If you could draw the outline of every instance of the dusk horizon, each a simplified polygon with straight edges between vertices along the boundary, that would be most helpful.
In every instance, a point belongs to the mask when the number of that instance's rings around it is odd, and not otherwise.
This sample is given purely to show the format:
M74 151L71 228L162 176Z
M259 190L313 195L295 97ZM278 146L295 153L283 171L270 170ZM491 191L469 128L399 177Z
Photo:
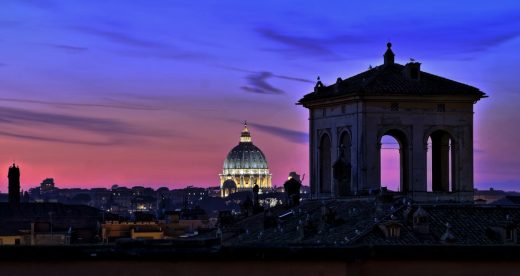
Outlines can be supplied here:
M520 1L357 1L283 1L57 0L0 0L0 261L3 273L10 275L253 275L517 275L520 267L520 114L518 106L520 99Z
M520 80L515 75L520 66L517 50L520 45L520 5L513 1L499 7L491 3L475 3L467 1L453 5L448 1L426 4L412 2L397 6L387 3L331 3L333 10L311 3L244 3L240 2L172 5L160 0L152 5L137 1L86 2L44 1L9 1L0 12L0 139L0 171L6 174L13 161L21 168L21 189L28 190L47 178L54 178L58 188L109 188L113 185L180 188L190 185L201 187L220 186L219 178L227 153L239 143L243 120L247 120L253 142L265 155L276 186L282 186L291 171L305 176L304 185L309 184L309 115L306 109L296 104L301 97L313 91L318 76L325 85L334 84L338 77L345 79L382 63L387 41L392 43L397 63L405 64L412 59L421 63L421 70L477 87L490 96L474 105L474 187L481 190L492 188L510 191L520 191L520 150L516 145L520 137L520 131L516 126L520 116L516 109ZM399 171L395 169L396 157L392 150L382 151L383 169L382 185L396 190L399 185ZM0 181L0 192L7 192L7 177Z

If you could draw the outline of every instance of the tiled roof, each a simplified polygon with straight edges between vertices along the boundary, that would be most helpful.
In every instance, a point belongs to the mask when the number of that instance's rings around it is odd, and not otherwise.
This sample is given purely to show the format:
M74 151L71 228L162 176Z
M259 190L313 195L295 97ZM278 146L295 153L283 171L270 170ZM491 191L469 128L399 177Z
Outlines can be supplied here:
M406 74L405 66L398 64L387 64L378 66L344 80L338 79L337 83L327 86L317 87L315 92L310 93L301 98L298 104L304 104L318 100L348 96L361 95L429 95L467 95L479 98L486 97L484 93L477 88L432 74L421 71L419 79L412 79Z
M322 201L310 200L312 201L306 201L301 205L292 209L285 209L281 207L272 209L272 214L278 218L278 226L266 229L264 229L264 215L262 214L247 218L237 223L235 230L239 227L241 229L237 235L225 242L236 246L245 245L260 245L264 244L275 245L292 245L313 246L330 243L346 243L345 236L349 240L356 235L365 231L372 221L374 214L383 215L390 210L387 205L383 210L380 205L372 201L361 201L357 200L349 201L338 201L334 200ZM324 208L327 212L332 211L336 213L336 220L326 222L322 219ZM304 232L303 236L301 232L302 227Z
M224 230L225 234L224 244L228 246L239 246L280 247L290 246L299 247L341 247L357 245L441 245L446 243L462 245L495 245L507 243L503 238L505 226L512 227L520 234L520 207L516 206L506 207L500 207L488 205L420 205L425 211L418 214L427 215L429 230L425 233L414 230L412 218L419 206L409 204L406 200L401 199L388 203L380 202L374 198L373 200L331 200L325 201L311 200L305 201L298 207L287 209L280 207L272 209L272 213L277 219L277 226L271 227L264 227L264 214L259 214L240 221L230 228ZM400 235L395 238L387 237L382 230L382 225L388 225L393 223L400 226ZM451 236L453 240L443 240L443 236ZM448 222L450 235L445 235ZM516 244L516 240L508 243Z
M490 204L499 205L511 205L520 204L520 196L506 196L493 202Z
M25 217L30 218L48 218L51 211L54 216L67 217L96 217L101 215L101 211L92 207L84 205L69 205L58 203L21 203L18 205L14 205L7 203L0 203L0 219Z
M103 212L93 207L82 205L69 205L58 203L21 203L18 205L14 205L7 203L0 203L0 232L4 225L22 224L27 226L32 222L36 222L40 221L47 222L52 219L53 223L57 228L61 227L66 229L70 226L77 228L88 228L95 227L97 222L104 218L108 220L115 219L118 217L106 212L103 216Z

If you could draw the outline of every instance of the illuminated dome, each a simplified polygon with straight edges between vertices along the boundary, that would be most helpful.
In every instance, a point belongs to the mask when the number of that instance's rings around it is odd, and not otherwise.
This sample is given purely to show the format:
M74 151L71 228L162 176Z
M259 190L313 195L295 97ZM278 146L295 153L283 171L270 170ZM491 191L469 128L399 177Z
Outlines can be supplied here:
M237 185L237 190L252 189L256 183L260 189L272 188L271 179L271 175L269 171L266 158L262 151L252 143L251 136L246 122L244 123L244 127L242 131L239 144L232 149L228 154L224 162L223 171L220 175L221 185L221 191L228 179L232 179Z
M265 156L260 149L251 143L241 143L234 147L229 153L224 163L224 169L268 169L267 162Z

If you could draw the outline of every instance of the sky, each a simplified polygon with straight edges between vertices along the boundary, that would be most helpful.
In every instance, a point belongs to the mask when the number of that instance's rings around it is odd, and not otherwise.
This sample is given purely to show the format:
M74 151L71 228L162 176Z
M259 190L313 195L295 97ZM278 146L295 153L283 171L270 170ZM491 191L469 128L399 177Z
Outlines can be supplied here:
M396 62L404 64L412 57L422 63L422 70L477 87L490 96L475 105L475 187L481 189L492 187L509 190L520 190L520 150L516 143L520 140L518 103L520 99L520 2L513 1L437 1L177 1L77 0L0 0L0 171L5 171L13 161L20 165L22 176L22 189L33 187L48 177L54 177L57 187L109 187L114 184L126 186L141 185L153 187L216 186L227 152L238 143L243 120L248 120L253 141L267 156L275 185L281 185L291 170L308 176L308 114L306 109L294 104L305 94L312 91L317 75L326 84L334 83L337 77L345 78L382 63L387 41L392 41ZM390 150L383 152L385 184L396 185L398 178ZM5 193L7 178L0 178L0 191Z

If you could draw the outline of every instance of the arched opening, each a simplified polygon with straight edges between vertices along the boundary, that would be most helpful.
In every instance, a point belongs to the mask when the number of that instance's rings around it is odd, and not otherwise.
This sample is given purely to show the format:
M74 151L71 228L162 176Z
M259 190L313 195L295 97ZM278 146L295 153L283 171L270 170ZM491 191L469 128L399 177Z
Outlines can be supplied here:
M350 194L351 190L351 172L352 168L351 159L351 138L349 133L345 131L341 134L338 145L338 159L335 164L333 169L335 170L333 174L338 188L338 196L346 196Z
M331 144L330 137L325 133L320 140L319 155L319 187L320 193L331 193L331 172L332 168L331 159Z
M432 132L428 138L427 145L428 145L427 162L428 173L427 174L427 185L428 191L439 192L449 192L453 191L454 175L453 176L455 152L452 150L453 140L450 134L443 130L439 130Z
M385 132L380 141L381 145L380 156L380 172L381 180L380 178L381 187L386 187L389 191L405 192L409 192L408 173L408 165L409 161L408 152L408 142L404 133L399 130L390 130Z

